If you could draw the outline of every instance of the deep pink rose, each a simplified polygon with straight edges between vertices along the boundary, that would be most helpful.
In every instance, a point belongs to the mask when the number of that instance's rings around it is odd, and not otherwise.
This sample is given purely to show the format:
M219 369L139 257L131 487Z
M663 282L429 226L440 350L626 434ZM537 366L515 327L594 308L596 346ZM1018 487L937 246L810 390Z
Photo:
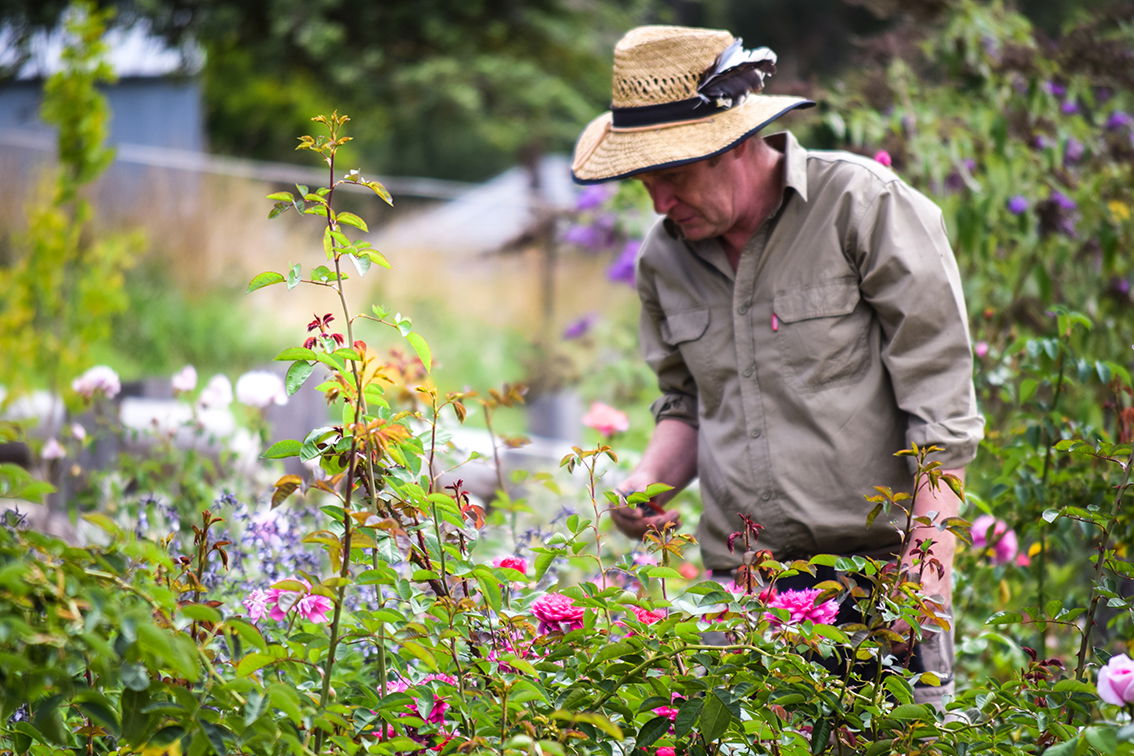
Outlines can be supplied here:
M770 608L785 609L790 615L787 624L798 624L809 620L817 624L830 624L836 618L838 611L838 604L832 599L816 605L815 601L822 592L818 589L789 590L773 593L766 603ZM774 626L779 626L785 623L770 611L763 616Z
M564 630L560 623L566 623L566 631L580 629L583 625L584 609L574 605L572 598L556 593L547 593L532 604L531 611L534 616L540 620L539 632L548 633L558 630Z
M1105 666L1099 669L1097 685L1099 697L1105 702L1121 706L1134 704L1134 661L1125 654L1119 654L1112 657Z
M1018 540L1014 530L1010 529L1004 521L996 518L991 515L986 514L978 517L973 521L971 528L972 544L975 548L982 549L991 547L993 551L993 559L998 564L1006 564L1014 560L1018 551Z
M672 747L665 746L657 748L654 756L675 756L675 749Z
M666 614L665 609L660 609L652 611L636 606L631 606L632 609L638 621L644 624L649 625L659 621L665 618Z
M874 154L874 160L885 166L889 167L892 166L892 159L889 153L885 150L880 150Z
M494 559L492 563L495 567L509 568L520 572L526 575L527 564L525 560L519 557L513 556L505 556Z

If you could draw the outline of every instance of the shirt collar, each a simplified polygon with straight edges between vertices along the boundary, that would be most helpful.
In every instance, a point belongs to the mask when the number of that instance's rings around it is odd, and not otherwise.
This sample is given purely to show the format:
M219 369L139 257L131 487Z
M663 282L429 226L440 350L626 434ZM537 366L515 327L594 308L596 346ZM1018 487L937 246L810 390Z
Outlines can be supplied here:
M782 131L765 137L766 142L785 155L784 165L785 195L788 188L794 190L803 201L807 202L807 154L790 131Z

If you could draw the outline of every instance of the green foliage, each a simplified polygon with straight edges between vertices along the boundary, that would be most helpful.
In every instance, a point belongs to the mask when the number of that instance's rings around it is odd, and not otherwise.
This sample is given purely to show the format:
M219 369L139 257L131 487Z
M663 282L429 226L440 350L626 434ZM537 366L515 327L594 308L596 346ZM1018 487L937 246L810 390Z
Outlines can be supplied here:
M110 13L79 3L67 23L71 39L63 53L63 69L46 81L42 117L58 129L59 168L52 184L29 204L28 232L15 243L16 253L11 267L0 269L0 286L7 294L0 303L0 351L28 359L6 360L0 366L0 384L7 386L12 397L31 387L47 386L57 392L63 380L85 368L91 348L109 339L111 319L127 305L122 292L123 274L139 241L128 234L109 235L94 243L88 236L92 208L80 191L103 171L114 155L104 144L110 114L104 97L97 91L97 84L113 79L105 60L106 47L101 38Z

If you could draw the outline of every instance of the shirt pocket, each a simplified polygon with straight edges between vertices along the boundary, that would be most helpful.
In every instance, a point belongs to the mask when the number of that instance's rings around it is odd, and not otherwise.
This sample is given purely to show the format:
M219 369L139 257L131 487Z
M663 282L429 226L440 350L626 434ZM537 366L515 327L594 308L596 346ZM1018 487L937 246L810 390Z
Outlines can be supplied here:
M682 360L702 393L716 382L714 374L717 359L708 334L711 317L709 308L699 308L676 311L667 314L660 327L660 333L664 342L680 352Z
M815 391L845 384L861 376L869 363L868 333L871 320L869 307L862 301L857 279L853 275L820 281L806 286L779 290L774 295L773 311L779 322L777 335L781 346L781 354L788 372L800 388Z

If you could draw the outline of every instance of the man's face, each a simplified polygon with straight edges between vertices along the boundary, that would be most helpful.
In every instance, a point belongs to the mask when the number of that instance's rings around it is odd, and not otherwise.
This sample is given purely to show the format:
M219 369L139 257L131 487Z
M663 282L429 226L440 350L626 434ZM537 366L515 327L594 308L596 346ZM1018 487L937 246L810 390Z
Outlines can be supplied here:
M724 235L738 223L740 216L736 193L742 190L733 174L737 158L729 152L717 157L680 166L642 174L638 177L651 197L656 212L665 216L679 227L686 240L697 241Z

